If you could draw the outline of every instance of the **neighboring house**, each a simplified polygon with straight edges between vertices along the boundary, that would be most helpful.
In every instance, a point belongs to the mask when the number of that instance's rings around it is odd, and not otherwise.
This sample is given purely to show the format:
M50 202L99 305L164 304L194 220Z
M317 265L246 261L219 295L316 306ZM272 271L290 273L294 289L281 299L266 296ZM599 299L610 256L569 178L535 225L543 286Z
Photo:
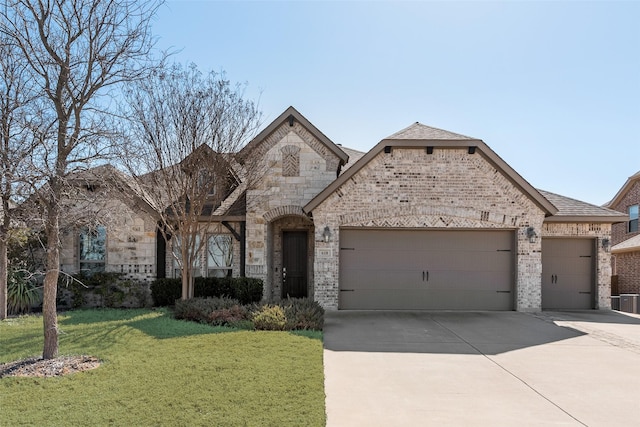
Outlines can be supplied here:
M264 279L264 298L269 301L289 297L311 297L327 309L442 309L534 311L564 308L610 308L611 264L607 246L611 238L611 225L627 218L618 212L535 189L495 153L483 141L416 123L385 139L365 154L336 145L291 106L252 140L240 153L241 158L261 159L265 172L256 182L239 184L213 213L215 221L198 269L201 275L243 275ZM142 194L137 202L116 197L112 202L122 213L112 216L112 223L88 235L80 230L64 242L67 249L63 266L70 271L95 262L103 262L102 268L146 279L176 275L170 249L175 242L163 242Z
M640 293L640 238L639 217L640 195L640 171L629 178L610 202L605 205L606 207L620 212L626 216L625 221L612 226L612 245L611 252L612 256L613 274L617 280L619 293L623 294L630 293L635 294Z

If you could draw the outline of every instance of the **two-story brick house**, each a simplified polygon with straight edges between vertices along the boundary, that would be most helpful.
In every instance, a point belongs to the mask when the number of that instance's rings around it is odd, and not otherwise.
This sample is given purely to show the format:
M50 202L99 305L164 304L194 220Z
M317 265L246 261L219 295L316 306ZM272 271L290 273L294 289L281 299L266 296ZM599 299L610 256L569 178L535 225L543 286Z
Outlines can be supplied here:
M629 178L610 202L604 206L622 213L626 216L626 221L612 225L612 246L611 250L613 273L618 279L618 290L620 294L631 293L635 294L640 293L640 238L639 217L640 195L640 171Z
M262 161L265 172L256 182L239 184L213 213L215 225L205 237L214 249L202 254L200 273L217 275L223 259L227 273L264 279L266 300L278 300L288 296L313 298L328 309L460 309L532 311L561 308L609 308L611 266L608 250L612 225L627 218L618 212L535 189L481 140L416 123L382 140L366 154L347 149L332 141L291 106L254 138L239 155ZM140 205L126 212L130 219L104 231L102 261L105 269L155 277L174 274L169 250L172 242L164 242L154 228L153 215ZM80 267L78 243L83 238L81 233L70 234L65 264L71 271ZM133 259L146 262L143 268Z

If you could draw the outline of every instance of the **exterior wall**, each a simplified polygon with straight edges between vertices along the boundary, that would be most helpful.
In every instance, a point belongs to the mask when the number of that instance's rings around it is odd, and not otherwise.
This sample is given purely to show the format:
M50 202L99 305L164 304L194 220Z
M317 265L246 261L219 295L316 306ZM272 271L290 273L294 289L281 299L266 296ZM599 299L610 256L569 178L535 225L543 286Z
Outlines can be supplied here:
M280 251L281 243L279 236L283 225L273 226L272 222L285 217L307 218L302 210L303 206L336 179L339 158L296 121L292 127L286 122L255 147L251 154L252 158L261 158L263 174L251 188L247 190L246 235L246 276L263 279L265 286L265 298L275 298L278 294L281 278L281 261L274 259L274 253ZM292 155L297 159L298 168L292 162ZM299 223L303 228L310 225Z
M612 209L628 215L628 207L632 205L640 204L640 180L637 180L631 187L629 190L616 205L608 206ZM612 245L615 245L639 234L640 232L627 233L628 222L614 224L612 228L612 237L611 235Z
M618 289L621 294L629 293L636 294L640 294L640 251L632 252L619 253L612 255L618 277Z
M109 198L109 194L105 192L100 195L105 196L104 203L99 204L92 204L96 209L85 217L90 218L90 224L103 225L107 229L105 271L123 273L123 278L145 281L154 280L156 273L156 224L150 216L139 212L135 212L119 199ZM79 266L79 232L84 222L77 221L76 210L80 214L86 210L86 200L74 206L70 207L62 233L61 265L63 271L73 274L78 272Z
M539 236L545 213L507 178L479 154L468 154L467 149L437 149L429 156L424 148L393 148L391 153L380 153L313 211L315 227L315 299L327 309L338 309L340 227L367 227L376 228L395 227L419 229L517 229L516 258L516 309L522 311L535 311L541 308L541 240L530 243L525 233L528 227L533 227ZM326 225L332 231L332 238L325 244L322 234Z
M615 268L614 274L618 275L618 289L620 293L640 293L640 251L633 252L615 253L612 257ZM640 178L630 188L620 201L615 205L610 206L610 208L628 215L628 207L632 205L640 204ZM640 234L640 232L627 233L628 222L613 224L612 229L612 246Z
M602 239L609 239L611 235L611 224L589 223L544 223L542 230L542 237L558 237L589 238L596 239L597 250L595 278L596 284L596 308L601 309L611 309L611 269L610 254L603 249L602 244Z

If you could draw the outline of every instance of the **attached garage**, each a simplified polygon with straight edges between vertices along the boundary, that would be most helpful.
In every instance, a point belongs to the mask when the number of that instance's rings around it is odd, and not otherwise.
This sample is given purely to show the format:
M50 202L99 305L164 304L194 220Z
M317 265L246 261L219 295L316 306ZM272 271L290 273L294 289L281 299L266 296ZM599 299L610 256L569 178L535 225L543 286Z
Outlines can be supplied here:
M371 229L342 229L340 233L340 280L339 309L408 309L463 310L514 310L514 231L476 230L478 231Z
M313 220L315 227L313 297L328 309L493 310L538 311L542 309L610 307L610 257L608 253L611 224L624 219L620 213L534 188L480 140L415 123L383 140L340 174L338 178L302 208Z
M596 248L594 239L562 238L543 238L542 243L542 309L588 309L595 308L595 262Z

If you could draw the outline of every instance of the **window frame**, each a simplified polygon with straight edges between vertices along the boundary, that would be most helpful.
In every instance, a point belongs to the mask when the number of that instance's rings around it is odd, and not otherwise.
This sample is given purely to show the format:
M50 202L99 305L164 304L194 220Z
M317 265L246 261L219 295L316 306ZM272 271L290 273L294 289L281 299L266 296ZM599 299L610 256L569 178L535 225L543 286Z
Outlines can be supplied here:
M94 227L82 227L78 233L78 271L89 275L100 272L106 272L107 256L107 228L101 224ZM87 254L97 254L98 258L83 258L83 250L85 244L95 250L95 245L100 244L102 251L86 251ZM101 237L102 243L98 243Z
M232 235L224 233L207 234L206 255L206 269L207 277L232 277L233 273L233 268L234 256L233 252L234 248ZM226 258L226 266L220 266L215 260L215 254L212 254L211 247L211 243L212 239L217 239L222 238L228 242L226 246L228 252L220 254L221 258ZM223 272L223 275L216 274L216 272ZM213 260L214 265L211 264Z
M640 205L636 204L628 207L629 220L627 224L627 233L635 233L640 231L638 225L640 213Z

